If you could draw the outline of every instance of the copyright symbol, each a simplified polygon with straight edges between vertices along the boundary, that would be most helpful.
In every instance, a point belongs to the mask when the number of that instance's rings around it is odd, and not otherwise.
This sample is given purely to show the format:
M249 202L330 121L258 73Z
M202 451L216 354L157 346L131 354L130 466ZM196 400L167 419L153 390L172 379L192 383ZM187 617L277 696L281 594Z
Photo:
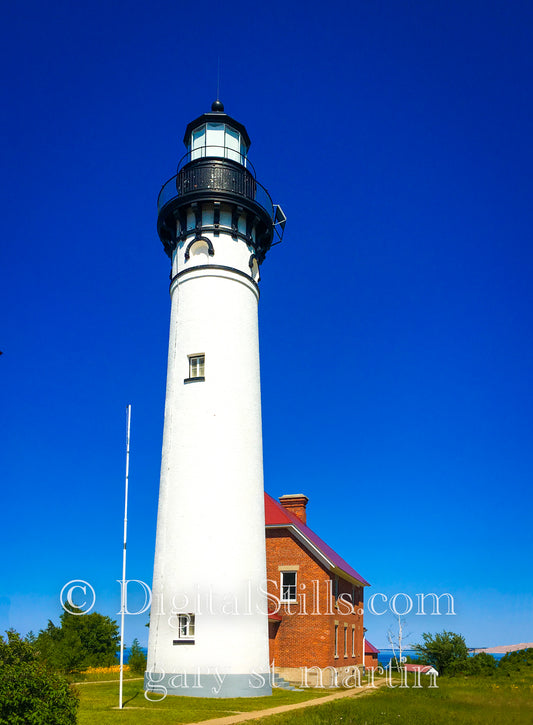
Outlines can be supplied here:
M67 613L75 615L81 615L88 614L94 606L96 601L96 596L95 591L89 583L83 580L72 580L64 585L60 593L60 603L62 607ZM83 595L83 602L73 602L73 592L80 589ZM87 588L92 596L92 603L88 604L86 600L87 594ZM82 599L78 593L77 599Z

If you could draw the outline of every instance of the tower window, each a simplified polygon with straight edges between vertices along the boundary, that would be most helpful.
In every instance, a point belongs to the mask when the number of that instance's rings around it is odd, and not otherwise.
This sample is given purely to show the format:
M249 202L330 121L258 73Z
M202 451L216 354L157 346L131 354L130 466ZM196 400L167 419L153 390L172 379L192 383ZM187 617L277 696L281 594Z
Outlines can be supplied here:
M294 571L281 571L281 602L297 602L297 573Z
M191 613L182 613L175 615L177 619L177 627L178 631L177 633L178 639L173 640L173 644L180 644L185 642L194 643L195 627L195 615Z
M209 122L194 129L191 135L188 147L191 156L191 160L207 157L215 157L228 158L241 164L246 166L246 158L247 148L240 132L224 123Z
M205 380L205 355L203 354L188 355L189 367L189 377L184 382L197 381L201 381Z

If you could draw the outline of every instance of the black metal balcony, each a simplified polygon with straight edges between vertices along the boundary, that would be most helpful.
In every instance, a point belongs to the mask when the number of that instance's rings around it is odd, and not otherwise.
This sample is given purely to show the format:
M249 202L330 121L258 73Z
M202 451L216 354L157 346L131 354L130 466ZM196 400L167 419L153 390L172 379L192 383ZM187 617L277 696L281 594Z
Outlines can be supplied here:
M176 189L179 196L202 190L229 192L240 195L252 200L256 199L257 184L251 173L241 165L224 159L208 158L195 161L182 168L176 179Z
M216 191L240 195L259 204L272 220L275 214L275 209L268 191L255 179L255 171L249 160L236 151L221 147L202 147L197 151L190 152L183 157L178 167L178 173L163 185L158 198L158 213L167 204L174 199L190 193Z
M158 233L169 256L176 243L176 221L182 217L181 228L184 228L186 210L191 204L201 202L222 202L247 213L251 219L255 219L256 239L256 252L261 262L271 245L275 234L278 242L282 239L285 221L285 217L279 206L273 204L268 191L255 179L255 170L247 158L229 148L208 146L189 152L183 157L178 166L178 173L164 184L158 196Z

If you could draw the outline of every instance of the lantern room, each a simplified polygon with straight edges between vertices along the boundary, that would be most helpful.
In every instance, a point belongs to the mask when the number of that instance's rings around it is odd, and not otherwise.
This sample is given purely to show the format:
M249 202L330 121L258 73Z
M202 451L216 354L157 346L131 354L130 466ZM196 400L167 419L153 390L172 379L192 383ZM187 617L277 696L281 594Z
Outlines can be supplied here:
M178 243L186 239L194 223L195 233L212 232L217 235L224 226L222 219L227 219L235 239L240 235L255 251L257 263L261 264L276 235L278 243L282 239L286 218L279 205L274 205L268 192L257 179L254 168L247 155L251 142L245 127L224 112L224 105L218 99L211 105L211 110L188 123L183 140L187 150L178 165L177 173L162 186L158 199L158 232L167 253L171 258Z
M222 103L218 100L212 104L211 112L205 114L188 124L184 138L184 143L187 148L188 156L190 161L208 157L225 158L246 166L246 158L251 142L244 126L226 114Z

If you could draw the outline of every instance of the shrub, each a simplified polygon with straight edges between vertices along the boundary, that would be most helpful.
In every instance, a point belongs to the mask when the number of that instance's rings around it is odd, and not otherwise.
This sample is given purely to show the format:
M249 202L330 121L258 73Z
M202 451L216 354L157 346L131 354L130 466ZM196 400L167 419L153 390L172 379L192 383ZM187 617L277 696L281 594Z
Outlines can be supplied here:
M498 665L499 669L504 671L514 669L518 671L524 667L533 667L533 648L526 648L526 649L510 652L509 652L502 657Z
M483 652L475 655L467 660L469 667L470 674L493 675L497 670L498 664L496 660L492 655Z
M480 653L462 660L458 660L451 664L447 674L475 675L490 676L494 675L497 671L498 664L494 657L487 653Z
M7 641L0 637L0 725L24 725L28 723L46 723L46 725L75 725L78 702L77 696L63 677L50 671L38 658L37 653L31 641L24 639L12 629L7 634Z

